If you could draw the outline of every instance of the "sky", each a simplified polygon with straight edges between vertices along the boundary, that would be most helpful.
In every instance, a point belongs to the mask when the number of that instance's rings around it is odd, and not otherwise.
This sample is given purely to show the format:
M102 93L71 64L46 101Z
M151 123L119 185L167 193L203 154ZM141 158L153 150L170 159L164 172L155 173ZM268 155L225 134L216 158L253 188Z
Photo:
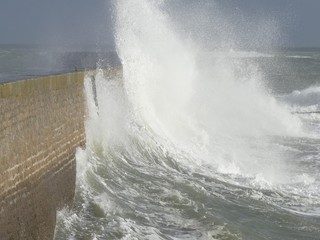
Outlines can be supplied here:
M256 21L261 15L268 14L274 15L279 23L281 32L284 39L284 45L296 47L320 47L320 0L223 0L221 1L230 2L230 6L236 6L240 8L245 12L253 16L252 21Z
M102 0L1 0L0 7L0 43L9 44L32 44L55 45L87 45L106 44L112 41L111 17L108 1Z
M31 44L54 45L71 45L75 46L96 45L113 45L112 14L112 10L110 6L110 0L1 0L0 9L0 44ZM273 16L278 23L282 39L281 44L290 47L320 47L320 0L215 0L223 7L219 8L227 14L232 15L239 10L248 20L253 25L257 22L261 22L261 16ZM179 1L181 8L187 7L188 3L200 0L171 0L172 2ZM214 2L214 0L206 0L206 2Z

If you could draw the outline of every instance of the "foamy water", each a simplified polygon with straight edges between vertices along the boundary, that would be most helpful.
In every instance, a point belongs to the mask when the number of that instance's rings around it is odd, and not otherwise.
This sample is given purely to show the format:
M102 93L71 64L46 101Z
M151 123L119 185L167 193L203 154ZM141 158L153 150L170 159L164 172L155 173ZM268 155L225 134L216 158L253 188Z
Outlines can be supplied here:
M268 86L268 76L254 59L279 57L271 54L240 51L228 49L216 51L200 51L196 41L186 39L177 31L177 27L165 10L165 4L149 0L142 0L138 2L119 0L115 5L117 51L123 66L123 74L113 75L101 70L95 76L97 103L92 88L92 78L88 75L86 82L88 117L86 125L87 149L77 151L77 188L74 208L59 211L56 239L318 239L320 232L320 204L319 119L317 113L306 113L312 109L318 111L318 87L314 86L281 95L273 95Z

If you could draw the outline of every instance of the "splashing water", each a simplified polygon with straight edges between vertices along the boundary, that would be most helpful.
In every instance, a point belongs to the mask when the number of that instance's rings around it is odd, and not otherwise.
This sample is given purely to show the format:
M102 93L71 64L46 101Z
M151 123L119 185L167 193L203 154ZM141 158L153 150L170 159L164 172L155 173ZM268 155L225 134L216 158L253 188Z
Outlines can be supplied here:
M86 80L86 89L89 114L86 125L87 149L77 153L77 189L74 209L61 211L55 239L260 239L292 239L293 235L315 240L320 231L319 218L320 206L319 179L317 175L320 165L317 160L320 147L319 138L307 126L309 122L297 115L292 114L285 97L281 101L270 95L264 84L265 78L258 65L239 56L240 52L232 50L200 51L196 42L185 38L176 30L175 25L165 10L165 3L161 1L145 0L133 1L119 0L115 3L116 21L115 25L117 49L123 68L122 73L111 69L107 71L99 70L95 76L97 88L97 107L94 101L90 76Z
M202 159L200 149L204 148L209 152L207 156L203 156L207 162L216 164L228 172L226 162L229 162L245 174L252 168L250 147L254 147L242 139L246 136L261 137L269 135L290 135L297 134L300 128L299 123L289 112L278 104L262 87L260 73L254 68L247 71L242 76L236 75L236 68L241 67L241 60L232 62L229 58L220 57L212 62L208 61L199 67L197 61L196 51L178 36L171 28L172 24L166 16L159 10L159 6L151 1L142 1L135 3L128 1L123 2L119 1L117 7L117 30L118 50L123 66L125 88L136 118L143 121L142 125L149 127L153 132L188 152L192 152L195 158ZM259 162L260 170L263 163ZM266 149L269 153L271 149Z

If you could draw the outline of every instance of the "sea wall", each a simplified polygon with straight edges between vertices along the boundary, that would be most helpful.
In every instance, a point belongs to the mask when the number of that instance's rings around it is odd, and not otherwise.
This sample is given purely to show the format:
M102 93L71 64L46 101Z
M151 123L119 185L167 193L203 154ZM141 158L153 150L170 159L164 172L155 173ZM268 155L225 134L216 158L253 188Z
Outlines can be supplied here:
M84 147L85 141L84 118L85 114L84 93L83 86L85 73L81 72L64 74L14 82L0 85L0 239L52 239L53 237L56 215L56 209L70 202L74 195L76 169L75 168L75 152L78 147Z

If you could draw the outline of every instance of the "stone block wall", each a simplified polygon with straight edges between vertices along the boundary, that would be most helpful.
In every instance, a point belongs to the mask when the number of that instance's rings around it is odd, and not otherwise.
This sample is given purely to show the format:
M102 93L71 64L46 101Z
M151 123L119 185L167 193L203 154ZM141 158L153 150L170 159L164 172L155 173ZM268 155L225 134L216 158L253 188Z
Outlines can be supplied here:
M75 168L75 152L78 147L84 147L85 141L84 119L85 109L83 84L84 72L71 73L14 82L0 85L0 239L52 239L54 230L56 215L56 209L71 201L74 195L76 169Z

